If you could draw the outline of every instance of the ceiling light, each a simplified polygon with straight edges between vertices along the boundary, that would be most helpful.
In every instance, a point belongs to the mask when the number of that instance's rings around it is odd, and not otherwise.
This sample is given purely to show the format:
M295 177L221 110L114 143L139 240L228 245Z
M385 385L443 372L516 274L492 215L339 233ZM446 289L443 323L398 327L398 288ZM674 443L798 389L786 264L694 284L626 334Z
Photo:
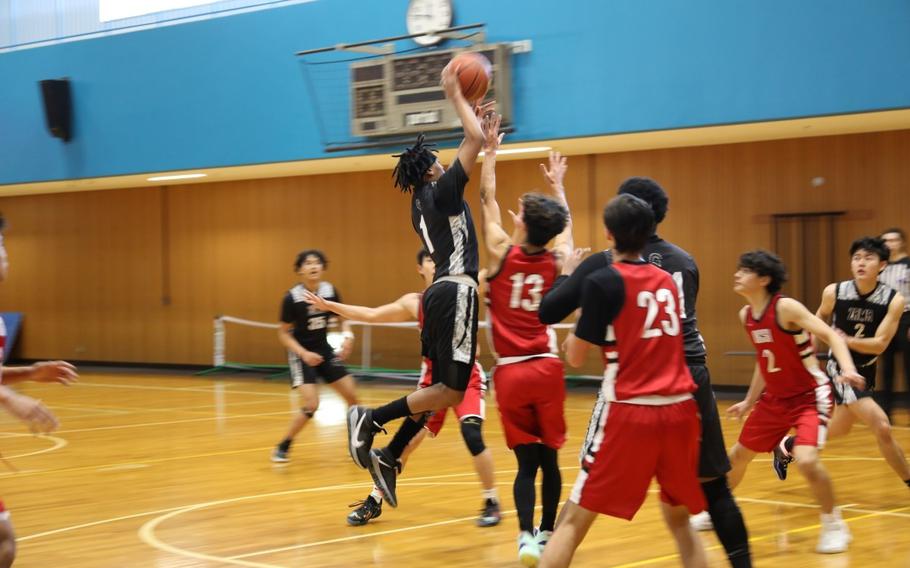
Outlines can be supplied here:
M167 181L174 180L191 179L205 177L207 176L207 174L201 173L194 173L192 174L180 174L170 175L156 176L147 178L147 181Z

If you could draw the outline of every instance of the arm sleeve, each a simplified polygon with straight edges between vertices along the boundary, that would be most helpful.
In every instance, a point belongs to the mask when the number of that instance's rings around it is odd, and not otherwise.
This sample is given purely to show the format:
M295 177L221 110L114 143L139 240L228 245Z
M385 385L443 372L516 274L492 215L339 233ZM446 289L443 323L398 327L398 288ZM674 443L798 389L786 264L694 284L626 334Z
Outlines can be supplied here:
M295 322L294 304L293 300L289 294L286 294L282 302L281 308L280 321L285 323L292 324Z
M582 286L586 278L595 271L608 265L609 259L606 252L592 255L581 263L571 276L561 276L555 281L553 286L544 296L539 307L539 318L542 323L549 325L559 323L581 305Z
M439 179L436 184L435 193L435 201L440 211L448 215L456 215L461 212L464 196L465 187L468 182L468 177L464 171L459 159L456 159L452 165Z
M624 287L622 279L616 271L608 268L588 277L583 284L581 303L582 311L574 333L578 337L583 340L596 345L604 345L606 341L606 329L615 319L621 310L624 299Z

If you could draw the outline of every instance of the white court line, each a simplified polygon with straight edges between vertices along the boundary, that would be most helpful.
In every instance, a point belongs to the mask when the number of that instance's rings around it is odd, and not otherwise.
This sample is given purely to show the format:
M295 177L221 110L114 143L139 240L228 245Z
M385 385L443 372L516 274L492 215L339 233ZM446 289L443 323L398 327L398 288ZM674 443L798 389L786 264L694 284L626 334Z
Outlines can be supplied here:
M58 433L74 433L109 430L178 424L218 420L218 416L207 416L198 418L156 422L150 422L131 424L126 424L98 427L59 430ZM229 416L229 419L267 417L282 415L287 417L290 413L286 410L266 413L246 414L238 414Z
M53 445L51 447L26 453L2 456L7 459L14 459L47 453L64 447L68 444L67 440L59 437L48 435L39 435L20 433L0 432L0 437L23 437L45 439L52 441Z

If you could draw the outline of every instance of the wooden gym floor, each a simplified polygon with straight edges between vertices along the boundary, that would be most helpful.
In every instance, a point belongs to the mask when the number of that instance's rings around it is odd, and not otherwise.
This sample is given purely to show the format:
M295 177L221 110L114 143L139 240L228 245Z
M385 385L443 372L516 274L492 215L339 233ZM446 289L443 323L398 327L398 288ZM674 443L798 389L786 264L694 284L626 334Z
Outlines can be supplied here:
M74 386L24 384L21 391L44 400L62 419L61 429L52 436L34 438L6 414L0 420L0 451L18 470L0 472L0 495L10 510L19 539L18 567L136 567L245 566L249 567L450 566L517 566L516 544L517 524L510 490L516 464L504 444L493 397L489 396L485 439L494 452L498 484L505 514L500 526L482 529L473 524L482 500L470 460L452 416L438 439L425 441L399 480L399 509L384 508L382 517L364 527L346 526L347 504L364 497L371 486L367 472L355 468L346 452L343 403L325 388L320 412L294 445L289 466L274 466L269 454L286 427L291 409L286 383L243 378L214 379L172 375L91 373ZM818 513L805 483L795 471L786 483L778 482L765 458L755 462L737 493L751 536L756 567L910 567L910 492L883 462L867 429L858 426L847 438L831 442L824 456L855 539L849 553L824 557L813 552L818 532ZM660 520L656 495L652 495L632 523L601 517L576 555L576 566L677 566L673 545ZM594 398L593 391L573 392L566 403L570 438L561 456L566 497L577 473L575 454ZM409 391L405 387L366 386L360 390L364 403L376 404ZM713 533L702 533L712 566L727 565ZM897 416L896 436L904 449L910 449L907 411ZM735 439L740 424L724 421L728 443Z

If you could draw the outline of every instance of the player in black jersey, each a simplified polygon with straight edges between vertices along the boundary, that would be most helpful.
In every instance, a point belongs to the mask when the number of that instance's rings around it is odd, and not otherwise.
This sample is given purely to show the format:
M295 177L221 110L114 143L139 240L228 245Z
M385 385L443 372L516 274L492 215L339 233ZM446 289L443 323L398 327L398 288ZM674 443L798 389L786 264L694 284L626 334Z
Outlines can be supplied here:
M464 137L452 166L446 171L435 157L433 148L420 135L415 145L397 156L399 160L394 172L395 183L402 191L411 193L411 223L437 266L434 282L423 295L422 304L425 319L421 334L423 356L432 361L432 385L378 408L351 407L348 415L349 451L356 465L369 469L375 484L381 488L390 507L397 507L396 478L400 468L399 458L410 441L421 429L429 412L457 405L464 396L475 360L478 310L477 278L479 261L477 240L470 209L464 199L464 190L484 139L481 117L492 111L492 102L473 109L462 94L456 74L448 65L443 71L441 81L447 97L457 112L464 130ZM407 416L387 447L372 450L373 436L389 421Z
M329 385L351 406L357 403L354 378L349 373L342 362L350 353L353 346L353 334L347 321L341 322L344 341L337 355L328 341L327 332L331 320L336 319L336 315L311 306L305 299L305 291L309 291L331 301L342 301L335 287L322 279L327 263L325 255L320 250L310 249L302 252L296 257L294 268L301 281L287 292L282 301L278 339L288 352L292 388L299 388L301 403L300 413L293 418L286 435L273 451L272 462L283 463L289 461L288 454L294 438L314 415L320 403L316 383L318 377Z
M724 443L719 415L706 364L706 348L697 326L695 307L699 286L699 272L695 261L687 252L675 245L662 239L655 233L644 246L642 257L671 274L679 290L679 302L684 308L685 317L682 322L686 362L698 388L694 395L701 415L702 441L700 454L699 477L708 505L708 519L704 515L692 517L694 527L704 529L713 528L726 551L730 564L737 568L751 566L751 556L746 529L741 512L729 489L726 475L731 469ZM587 258L579 265L577 261L564 263L563 274L544 297L539 309L540 320L546 324L554 324L561 321L579 307L583 282L590 274L612 262L611 251L603 251ZM621 184L617 193L634 195L649 203L654 211L657 225L666 217L669 200L667 194L657 182L648 178L632 177ZM599 399L598 407L604 402Z
M866 387L862 390L832 380L841 373L837 362L830 356L826 369L833 382L836 407L828 426L828 439L848 434L857 420L865 424L875 436L880 452L890 466L910 488L910 467L901 448L893 438L890 420L873 397L878 356L887 348L895 332L904 309L905 301L900 293L878 281L879 274L887 264L889 253L882 238L864 237L854 241L850 247L852 280L830 284L825 288L817 316L830 324L846 341L858 371L865 379ZM779 478L786 479L786 466L791 461L792 437L787 436L775 451L774 465Z

